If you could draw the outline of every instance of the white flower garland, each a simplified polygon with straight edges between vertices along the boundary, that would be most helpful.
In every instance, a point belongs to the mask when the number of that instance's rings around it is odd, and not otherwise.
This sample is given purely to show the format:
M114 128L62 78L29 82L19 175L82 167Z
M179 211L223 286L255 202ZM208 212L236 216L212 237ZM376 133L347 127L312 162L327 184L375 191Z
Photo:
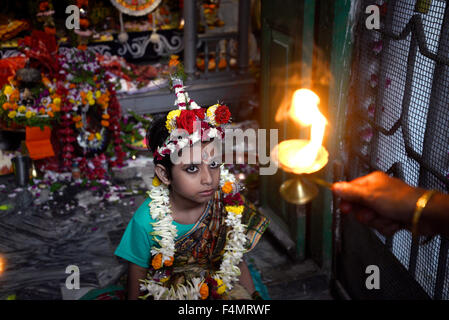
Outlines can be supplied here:
M172 224L173 220L171 213L169 199L169 190L163 183L160 186L152 188L149 194L152 200L150 203L150 213L153 219L158 221L152 224L154 229L152 233L160 247L151 249L151 254L154 256L158 254L162 254L162 266L165 261L169 261L174 257L175 247L176 227ZM219 269L212 277L215 279L221 279L227 291L233 289L233 283L237 281L241 273L238 265L242 260L243 254L246 250L244 247L247 241L245 232L246 226L241 223L241 215L227 209L227 216L224 223L232 229L226 234L226 242L224 250L223 260ZM175 288L170 288L164 287L162 283L149 279L141 280L140 291L149 291L143 298L152 296L157 300L161 299L170 300L196 300L201 298L200 289L205 280L203 276L194 278L185 285L179 285ZM230 174L222 165L220 175L220 188L227 182L232 182L234 191L238 192L238 187L234 175ZM155 237L159 235L159 239Z

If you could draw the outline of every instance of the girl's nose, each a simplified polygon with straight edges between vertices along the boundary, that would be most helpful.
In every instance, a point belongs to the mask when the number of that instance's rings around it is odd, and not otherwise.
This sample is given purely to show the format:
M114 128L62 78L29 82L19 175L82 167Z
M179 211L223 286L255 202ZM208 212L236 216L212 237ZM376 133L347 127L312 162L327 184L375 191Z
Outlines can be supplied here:
M201 177L201 183L204 184L211 184L212 182L212 177L209 166L203 164L203 167L201 171L202 172Z

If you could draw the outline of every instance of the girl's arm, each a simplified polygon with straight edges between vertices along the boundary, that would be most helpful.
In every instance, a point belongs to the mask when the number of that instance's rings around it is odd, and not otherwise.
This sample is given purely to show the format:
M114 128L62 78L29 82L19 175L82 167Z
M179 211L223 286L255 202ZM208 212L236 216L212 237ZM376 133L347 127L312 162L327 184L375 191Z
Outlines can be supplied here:
M137 265L133 263L129 262L128 267L128 300L137 300L140 291L139 290L140 284L139 279L145 279L147 272L148 269Z
M249 270L245 261L242 261L239 265L239 266L241 273L239 280L240 284L251 294L254 293L255 289Z

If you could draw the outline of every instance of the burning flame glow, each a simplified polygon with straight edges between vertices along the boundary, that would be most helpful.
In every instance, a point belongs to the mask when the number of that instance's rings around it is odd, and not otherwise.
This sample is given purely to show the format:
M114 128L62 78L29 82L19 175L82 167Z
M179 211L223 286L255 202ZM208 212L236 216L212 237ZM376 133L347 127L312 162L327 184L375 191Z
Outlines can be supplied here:
M292 103L290 109L281 116L287 116L300 125L305 126L311 126L311 133L310 140L289 140L281 142L278 146L278 152L279 160L284 169L296 173L312 173L317 171L323 167L328 161L328 154L322 145L325 129L327 122L326 118L322 115L318 108L320 100L318 96L312 91L307 89L299 89L293 94ZM279 120L279 113L275 118Z
M1 256L0 258L0 275L3 273L4 269L4 260Z

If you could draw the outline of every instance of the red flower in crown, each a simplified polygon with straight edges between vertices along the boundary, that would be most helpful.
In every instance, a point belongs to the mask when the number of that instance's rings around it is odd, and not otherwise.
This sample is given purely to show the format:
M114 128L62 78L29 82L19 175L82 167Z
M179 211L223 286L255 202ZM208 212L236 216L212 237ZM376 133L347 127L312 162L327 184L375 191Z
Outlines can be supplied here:
M180 114L176 119L177 127L180 129L184 129L190 134L194 133L193 132L193 123L196 119L197 116L193 110L182 110Z
M205 112L206 112L204 108L201 108L197 109L193 109L193 110L198 118L202 120L204 120L205 116Z
M225 105L221 105L216 109L215 114L215 122L218 124L223 124L228 122L230 118L231 114L228 107Z

